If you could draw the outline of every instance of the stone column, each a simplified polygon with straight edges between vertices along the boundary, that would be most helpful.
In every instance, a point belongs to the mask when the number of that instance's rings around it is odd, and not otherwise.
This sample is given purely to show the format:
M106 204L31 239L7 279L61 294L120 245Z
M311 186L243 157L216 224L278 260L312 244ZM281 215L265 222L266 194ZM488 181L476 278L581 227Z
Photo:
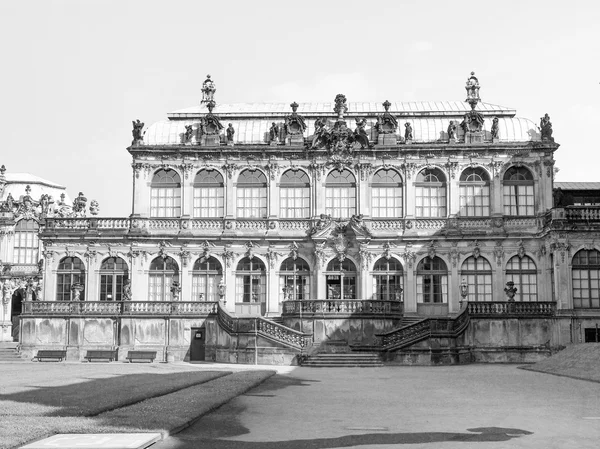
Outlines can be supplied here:
M416 280L414 270L414 263L407 263L406 265L404 289L403 295L404 299L404 313L417 313L416 284Z

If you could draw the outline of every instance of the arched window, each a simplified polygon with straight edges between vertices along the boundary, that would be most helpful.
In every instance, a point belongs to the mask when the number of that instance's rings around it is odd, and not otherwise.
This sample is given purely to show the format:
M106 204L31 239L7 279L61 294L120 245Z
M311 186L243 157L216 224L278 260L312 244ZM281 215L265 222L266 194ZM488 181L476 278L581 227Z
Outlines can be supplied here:
M215 217L220 218L224 216L224 181L222 175L216 170L203 169L198 172L195 177L194 182L193 217Z
M215 302L219 300L218 287L223 275L222 271L222 267L219 261L213 257L209 257L208 259L202 258L198 259L194 264L192 274L192 301L208 301Z
M35 220L29 219L21 219L16 224L14 232L14 244L13 263L18 264L36 264L38 260L39 242L38 237L39 225Z
M340 262L337 257L329 262L326 272L327 299L356 299L356 268L354 263L347 258Z
M513 281L517 290L515 300L520 301L537 301L537 273L536 266L532 259L527 256L520 257L518 256L513 256L508 262L506 268L506 277L507 281Z
M447 303L448 299L448 277L446 263L437 256L433 258L426 257L420 261L417 267L417 303Z
M181 214L181 179L179 175L175 170L167 169L161 169L156 172L153 177L151 183L151 196L150 213L152 217L179 217Z
M480 256L476 258L473 255L464 261L461 268L461 278L466 280L468 287L468 294L466 299L469 301L492 301L492 268L490 264L485 258Z
M298 170L296 171L288 170L281 176L280 189L280 214L281 218L307 218L310 214L309 210L310 200L310 184L309 179L305 172Z
M373 269L374 299L379 300L389 300L402 301L403 295L403 271L401 263L396 258L391 258L388 260L385 258L380 258L375 264Z
M264 174L259 170L244 170L239 176L237 184L237 218L267 218L267 180Z
M515 216L535 216L534 203L534 182L532 174L528 169L521 167L511 167L505 173L503 181L504 203L504 215Z
M371 196L372 200L372 216L382 218L395 218L402 217L403 213L403 190L402 179L398 172L392 169L381 169L376 172L373 177L372 182Z
M236 298L240 298L242 303L266 303L266 268L263 262L256 257L251 258L245 257L237 264L236 283Z
M573 302L574 308L600 308L600 252L595 250L581 250L577 252L573 258L572 265Z
M416 216L420 218L433 218L446 217L446 180L444 174L438 169L423 169L417 176L415 184L416 190Z
M179 281L179 272L177 263L172 257L157 257L151 262L149 276L149 280L148 301L171 301L172 298L171 287L174 281Z
M72 285L79 284L82 288L80 292L80 300L84 300L85 296L85 267L82 261L76 257L64 257L59 263L57 271L57 292L56 301L68 301L73 298Z
M488 173L481 167L468 168L463 171L460 177L460 215L466 217L486 217L490 215L490 181Z
M121 301L123 298L123 288L128 278L128 267L126 263L122 258L116 257L109 257L102 262L100 270L100 301L111 300Z
M290 257L283 261L280 268L280 273L279 292L280 300L302 300L309 299L309 294L310 286L309 281L310 270L306 261L300 258L294 259Z
M326 213L336 218L348 218L356 214L356 180L353 174L347 170L338 171L334 169L327 177L325 182L326 192Z

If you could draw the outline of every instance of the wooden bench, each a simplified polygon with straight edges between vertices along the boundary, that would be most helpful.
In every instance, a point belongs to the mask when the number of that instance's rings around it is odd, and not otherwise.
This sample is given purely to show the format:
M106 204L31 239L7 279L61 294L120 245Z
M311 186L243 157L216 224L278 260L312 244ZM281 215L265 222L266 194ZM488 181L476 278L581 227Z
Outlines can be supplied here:
M40 362L45 359L54 359L58 362L62 362L66 357L66 350L38 350L37 355L32 358L34 359L38 359Z
M117 359L117 351L113 350L88 350L85 357L89 363L93 360L106 360L111 362Z
M134 350L136 351L129 350L126 358L130 363L134 360L149 360L150 363L152 363L156 357L156 351L140 351Z

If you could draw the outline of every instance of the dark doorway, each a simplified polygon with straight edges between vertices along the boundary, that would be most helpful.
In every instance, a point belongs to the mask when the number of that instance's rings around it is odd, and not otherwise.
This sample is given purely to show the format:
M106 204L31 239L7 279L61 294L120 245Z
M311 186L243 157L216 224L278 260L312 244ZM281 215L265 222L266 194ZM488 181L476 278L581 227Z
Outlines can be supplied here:
M18 342L19 338L20 326L19 328L20 320L20 315L22 312L22 306L24 291L21 289L17 289L14 293L12 297L11 317L12 327L12 338L14 342Z
M190 362L197 361L205 361L205 339L206 341L205 328L203 327L201 328L191 328Z
M585 341L586 343L591 342L596 342L596 343L600 342L600 328L596 327L597 328L585 328Z

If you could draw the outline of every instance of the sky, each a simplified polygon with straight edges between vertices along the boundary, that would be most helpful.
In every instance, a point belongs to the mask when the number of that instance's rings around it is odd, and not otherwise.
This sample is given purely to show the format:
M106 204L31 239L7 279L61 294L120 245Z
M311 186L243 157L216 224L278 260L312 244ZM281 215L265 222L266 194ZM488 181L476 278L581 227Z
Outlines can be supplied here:
M337 93L344 93L349 101L464 101L466 80L473 70L479 80L481 101L517 109L517 115L537 122L546 113L550 114L556 141L561 145L555 154L558 181L599 181L600 149L597 136L600 125L600 5L597 1L457 1L395 0L372 2L345 0L260 1L106 0L98 1L0 0L0 43L2 63L0 73L0 161L10 173L27 172L66 186L71 198L81 192L100 203L102 217L122 217L131 214L132 168L127 146L131 144L131 120L139 119L147 125L166 118L168 112L197 105L201 99L201 86L208 73L217 84L216 102L332 102Z

